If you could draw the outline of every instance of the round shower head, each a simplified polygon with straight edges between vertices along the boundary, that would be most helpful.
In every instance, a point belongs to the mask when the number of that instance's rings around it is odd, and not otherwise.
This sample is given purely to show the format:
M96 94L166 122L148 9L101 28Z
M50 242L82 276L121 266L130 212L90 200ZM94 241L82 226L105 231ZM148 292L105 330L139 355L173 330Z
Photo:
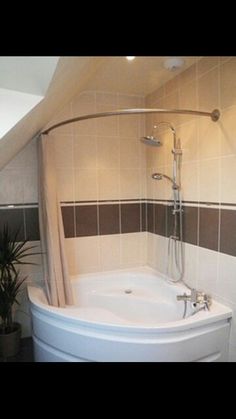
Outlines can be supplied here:
M162 180L163 178L163 174L159 173L154 173L153 175L152 173L152 178L156 180Z
M162 145L161 141L153 136L145 136L140 139L140 141L147 145L151 146L158 147Z

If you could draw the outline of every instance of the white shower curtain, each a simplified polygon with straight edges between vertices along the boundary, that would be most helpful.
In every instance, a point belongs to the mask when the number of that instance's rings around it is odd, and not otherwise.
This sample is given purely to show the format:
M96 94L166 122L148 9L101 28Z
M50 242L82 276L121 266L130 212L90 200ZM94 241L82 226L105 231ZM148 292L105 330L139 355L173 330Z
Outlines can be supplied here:
M42 135L38 138L39 170L39 219L41 244L43 255L43 261L44 275L48 300L49 304L54 306L61 307L73 304L73 298L69 275L65 250L65 244L64 231L60 203L57 192L57 182L54 143L52 136Z

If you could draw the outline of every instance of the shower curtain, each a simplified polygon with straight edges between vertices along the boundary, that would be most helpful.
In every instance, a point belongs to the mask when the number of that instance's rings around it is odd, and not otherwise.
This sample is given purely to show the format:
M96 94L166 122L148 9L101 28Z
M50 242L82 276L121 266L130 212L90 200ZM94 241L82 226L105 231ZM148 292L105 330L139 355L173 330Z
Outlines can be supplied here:
M38 139L39 169L39 220L41 244L43 255L43 266L47 297L50 305L61 307L73 304L73 298L69 275L65 250L65 244L64 231L60 203L57 192L57 182L54 145L53 136L41 135Z

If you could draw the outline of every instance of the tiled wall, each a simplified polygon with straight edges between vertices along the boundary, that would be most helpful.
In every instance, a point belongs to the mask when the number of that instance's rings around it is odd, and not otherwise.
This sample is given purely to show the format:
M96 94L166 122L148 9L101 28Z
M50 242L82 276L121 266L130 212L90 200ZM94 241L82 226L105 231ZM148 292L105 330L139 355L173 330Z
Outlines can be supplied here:
M123 268L140 265L146 262L146 230L144 225L145 213L145 205L141 205L146 195L146 147L138 140L145 133L145 117L137 115L132 116L118 116L106 118L94 119L65 126L54 131L51 137L54 142L55 146L59 190L66 238L66 242L70 273L75 274ZM144 107L144 98L140 96L132 96L92 91L83 93L77 96L49 125L60 120L86 114L116 109Z
M211 111L216 108L220 109L221 115L220 119L216 124L207 118L177 115L168 115L164 118L159 115L147 116L147 133L151 132L153 125L163 119L173 124L180 139L183 151L181 173L182 197L184 201L184 209L183 218L184 222L185 258L185 279L190 285L204 290L210 293L217 299L227 304L235 310L236 306L236 180L236 57L205 57L204 58L146 98L146 107L152 107L186 109L195 109L203 111ZM167 205L167 201L172 199L170 184L164 180L159 182L155 181L151 178L151 173L159 171L172 177L172 162L173 156L171 152L173 138L170 131L164 130L159 134L164 145L157 149L147 147L147 196L149 200L148 211L148 263L165 273L167 260L167 238L171 229L171 219L170 210ZM236 360L236 346L235 319L233 322L230 350L230 360Z
M6 222L9 223L10 228L14 231L19 229L19 240L29 240L28 245L35 246L32 252L40 252L40 243L38 219L38 203L37 168L37 153L36 140L32 140L0 173L0 230ZM41 283L43 278L41 255L27 257L27 261L35 263L35 265L21 265L19 269L22 276L28 276L22 288L22 292L19 293L18 298L21 303L20 306L16 306L15 319L22 324L23 331L23 336L29 336L31 333L31 323L26 290L26 285L32 283Z

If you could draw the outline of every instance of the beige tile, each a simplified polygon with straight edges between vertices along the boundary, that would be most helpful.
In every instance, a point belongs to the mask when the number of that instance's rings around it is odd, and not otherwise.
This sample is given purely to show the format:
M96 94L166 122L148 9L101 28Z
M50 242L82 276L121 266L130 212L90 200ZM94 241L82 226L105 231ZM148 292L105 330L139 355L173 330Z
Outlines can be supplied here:
M127 234L122 234L121 237L121 267L124 268L133 267L142 265L141 250L142 250L141 243L142 237L142 233L131 233Z
M219 126L220 132L221 149L220 150L222 156L236 154L236 106L233 106L222 111L221 117L218 123L216 124Z
M205 248L199 247L198 273L197 285L197 289L211 294L216 292L216 287L218 275L218 265L219 253Z
M74 165L76 168L87 169L95 169L97 166L97 140L95 136L89 136L83 135L85 136L75 136L74 141Z
M199 142L199 158L202 159L210 158L215 157L219 157L220 155L220 130L219 125L215 123L211 120L207 118L200 118L198 122Z
M192 120L188 122L185 124L179 126L176 134L177 140L180 140L180 146L182 150L183 154L182 155L182 162L188 162L197 160L199 156L199 147L198 140L197 123L195 119L193 120L192 118ZM172 158L173 160L173 155Z
M140 126L140 120L138 115L133 115L125 116L127 115L123 116L119 116L119 135L122 137L130 137L139 138Z
M219 64L219 58L221 57L215 56L208 56L210 57L205 57L200 60L196 63L197 65L197 75L200 76L204 73L208 72L210 70L215 67Z
M141 173L140 169L122 169L120 172L120 199L137 199L141 198Z
M120 199L120 178L119 180L120 171L117 169L101 169L99 170L98 171L98 199L101 200Z
M206 111L211 111L219 107L219 72L218 68L215 68L204 75L198 79L198 92L199 110Z
M38 202L38 171L34 169L28 168L27 167L24 171L23 178L23 188L24 198L23 202L26 203L34 203Z
M193 79L191 82L183 84L180 86L179 95L179 104L180 102L179 108L183 110L196 110L197 108L197 88L196 79ZM184 124L192 120L196 120L198 118L192 114L181 114L178 116L179 124Z
M69 168L73 167L74 162L73 153L73 136L71 135L61 135L56 133L53 139L54 143L55 159L57 169L65 167Z
M75 270L76 274L79 274L93 272L97 272L101 271L100 257L99 246L99 236L94 236L90 237L81 237L75 239Z
M97 131L96 123L97 119L90 119L88 120L80 121L72 124L73 128L73 134L78 136L83 135L96 135ZM73 101L72 105L73 113L73 118L80 116L88 115L96 113L96 111L95 102L88 102L80 99L79 97L78 101Z
M167 271L167 259L168 239L166 238L156 234L151 236L153 236L153 249L150 249L153 254L153 250L154 251L154 255L152 257L153 260L152 263L153 268L164 275L166 275Z
M111 116L107 117L104 117L96 119L96 134L99 136L117 136L118 134L118 116ZM97 112L101 113L107 111L107 106L105 105L97 105ZM112 111L116 109L117 108L111 105L110 104L109 109Z
M108 270L119 269L120 267L120 253L121 247L120 243L121 241L121 237L118 233L117 235L112 235L100 236L99 239L100 250L101 266L102 270Z
M60 110L50 122L51 123L47 124L45 128L48 128L53 125L68 119L70 119L73 117L72 112L71 103L68 103L64 108ZM63 126L56 129L53 134L63 134L67 135L68 134L72 134L73 130L72 125L74 124L66 124L68 125L63 125Z
M136 169L141 167L141 144L139 140L137 139L133 139L129 137L128 138L122 137L120 143L120 165L121 169L126 168L132 168L132 169L136 168Z
M98 198L97 170L95 169L76 169L75 172L75 200L77 201L81 200L82 201L97 200Z
M107 110L109 110L110 105L117 107L118 107L118 94L114 93L104 92L96 92L96 103L97 105L101 105L108 106Z
M60 201L74 201L75 199L75 173L73 168L64 168L62 169L57 169L57 180L58 192Z
M23 180L24 170L22 169L3 169L0 173L0 185L1 183L0 192L0 204L12 204L23 203L24 198L23 191Z
M147 197L147 170L145 169L141 169L141 181L140 188L141 186L140 195L142 199L146 199Z
M184 281L191 287L196 289L197 283L197 273L198 253L198 246L195 246L184 242L185 267L184 276Z
M154 199L154 187L156 186L155 182L152 178L152 176L151 176L154 171L154 169L152 167L147 169L146 177L147 197L149 199Z
M221 202L226 203L236 203L236 190L235 186L236 172L236 156L227 156L229 157L225 157L221 158L221 184L220 188L221 192Z
M143 103L143 97L139 96L136 96L119 94L118 97L118 107L119 109L132 108L138 108L142 107Z
M198 201L199 199L199 171L198 164L195 162L189 162L187 163L183 163L182 166L181 175L182 195L182 199L188 201Z
M161 98L163 98L165 94L164 86L162 86L153 92L147 95L145 99L146 101L146 107L149 106L153 107L152 104Z
M179 77L178 75L176 76L171 79L166 83L165 83L164 87L165 91L165 95L168 95L172 93L179 88Z
M215 158L217 159L203 160L199 162L199 197L200 201L209 202L219 202L219 182L220 178L219 173L219 159Z
M178 109L180 108L179 103L179 93L180 92L176 91L164 97L163 104L163 108L170 110L173 109ZM166 121L170 122L174 126L179 124L180 122L180 118L178 114L159 114L157 117L157 123L160 119L160 115L161 117L161 121ZM156 122L155 118L154 120L154 124Z
M234 57L231 56L221 56L220 58L219 56L220 62L221 64L227 61L232 58Z
M224 109L228 107L236 104L236 57L233 58L227 61L220 66L220 85L221 105L221 109Z
M97 160L98 168L101 169L119 169L120 159L119 153L120 149L120 142L118 137L102 137L98 136L97 139L97 149L98 151L97 156Z
M193 64L192 66L188 68L184 71L179 74L179 85L180 87L184 85L186 83L192 82L196 77L196 64Z
M67 260L69 272L70 275L76 275L80 272L77 271L77 267L75 249L75 244L77 239L73 238L66 238L65 241L65 247Z

